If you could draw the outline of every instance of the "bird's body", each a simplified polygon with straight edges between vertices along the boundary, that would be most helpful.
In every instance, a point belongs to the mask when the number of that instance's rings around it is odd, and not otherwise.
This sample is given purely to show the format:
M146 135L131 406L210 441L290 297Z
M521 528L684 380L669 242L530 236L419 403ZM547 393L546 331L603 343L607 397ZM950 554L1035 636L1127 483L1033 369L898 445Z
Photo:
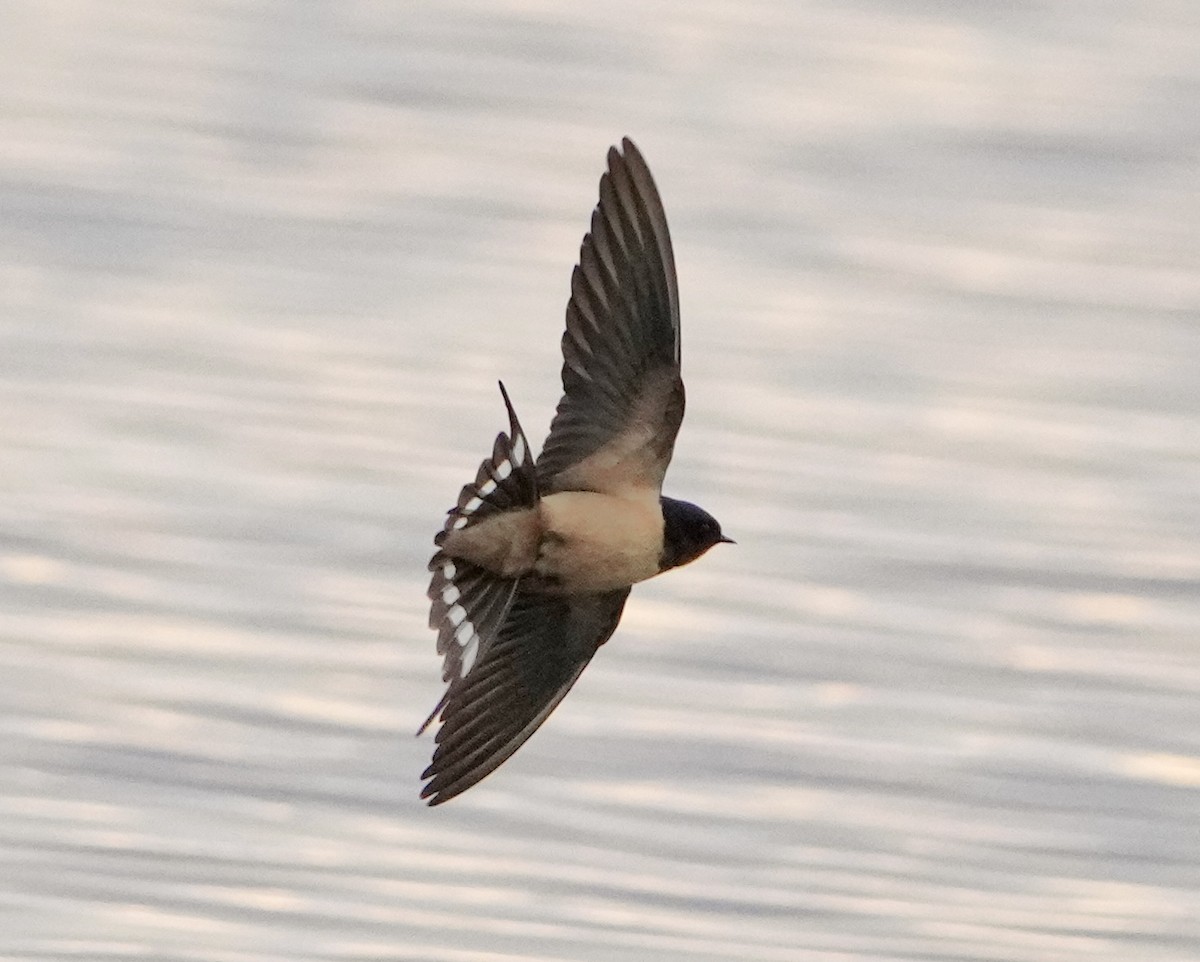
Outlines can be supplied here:
M566 595L601 592L631 585L659 573L663 542L663 516L658 501L626 499L596 492L566 491L542 497L536 507L505 511L475 525L450 532L441 545L442 551L505 577L523 579L523 584L535 591Z
M442 723L422 796L437 805L469 788L511 756L553 710L616 627L632 585L696 558L725 538L714 518L695 505L661 496L662 482L684 411L677 282L665 213L644 159L629 139L610 150L597 206L572 279L563 344L563 396L537 463L502 384L510 425L449 514L430 565L431 627L437 628L448 689L421 730L440 716Z

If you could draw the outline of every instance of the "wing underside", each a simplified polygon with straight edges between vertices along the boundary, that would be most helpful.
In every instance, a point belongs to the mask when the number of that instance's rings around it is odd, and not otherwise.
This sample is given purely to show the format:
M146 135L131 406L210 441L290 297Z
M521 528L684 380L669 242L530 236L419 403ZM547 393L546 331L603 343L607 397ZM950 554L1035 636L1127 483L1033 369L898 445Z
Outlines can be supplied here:
M532 735L568 692L601 644L608 639L618 624L629 590L625 587L605 594L581 597L553 596L518 590L499 634L465 679L453 682L440 709L442 724L436 736L437 746L431 763L421 777L429 780L420 795L437 805L468 789L503 763Z
M683 413L684 402L680 368L680 316L674 260L664 209L647 165L635 145L625 138L622 151L610 148L607 171L600 180L599 200L572 276L563 340L563 394L536 469L546 491L576 489L607 491L634 484L660 488Z

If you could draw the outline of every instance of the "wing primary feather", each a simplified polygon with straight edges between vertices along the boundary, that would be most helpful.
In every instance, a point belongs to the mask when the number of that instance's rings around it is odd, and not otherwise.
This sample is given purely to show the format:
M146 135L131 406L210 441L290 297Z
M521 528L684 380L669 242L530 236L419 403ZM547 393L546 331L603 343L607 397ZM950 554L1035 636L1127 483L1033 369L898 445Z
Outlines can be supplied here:
M659 192L643 156L633 141L626 137L622 141L625 164L647 220L659 260L665 266L662 275L665 285L665 302L670 305L670 322L674 330L675 350L674 360L678 365L681 354L681 330L679 320L679 301L678 284L673 249L664 209Z
M663 389L670 379L678 380L680 350L678 290L669 232L660 197L640 151L627 139L608 153L607 168L598 180L598 200L573 273L563 338L562 398L538 462L539 479L546 493L562 490L605 490L605 485L620 485L622 476L589 474L592 468L573 469L610 444L629 465L631 474L660 489L679 424L680 406L673 391ZM646 424L659 425L660 438L636 451L620 445L630 429L643 430ZM597 466L613 462L602 459L591 463Z

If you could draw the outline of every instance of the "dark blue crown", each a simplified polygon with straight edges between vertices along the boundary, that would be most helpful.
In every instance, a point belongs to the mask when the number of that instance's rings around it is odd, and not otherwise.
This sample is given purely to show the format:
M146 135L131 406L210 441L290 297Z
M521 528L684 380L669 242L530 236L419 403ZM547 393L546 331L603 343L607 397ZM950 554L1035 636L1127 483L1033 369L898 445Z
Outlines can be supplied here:
M705 510L689 502L664 497L660 497L664 521L664 545L660 563L662 570L686 564L699 557L716 543L733 541L722 534L719 522Z

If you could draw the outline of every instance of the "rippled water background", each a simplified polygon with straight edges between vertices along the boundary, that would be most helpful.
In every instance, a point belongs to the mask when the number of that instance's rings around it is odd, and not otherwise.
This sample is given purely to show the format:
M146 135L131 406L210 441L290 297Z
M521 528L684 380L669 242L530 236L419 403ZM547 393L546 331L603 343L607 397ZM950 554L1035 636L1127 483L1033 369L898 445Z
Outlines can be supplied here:
M1180 960L1200 957L1200 7L1191 2L897 3L225 3L5 4L0 83L0 954L6 959L515 962L519 960ZM431 534L505 419L494 381L503 376L531 435L540 438L557 398L561 310L607 146L628 132L656 171L673 226L682 290L690 403L667 490L709 507L741 544L636 590L622 627L544 730L500 772L451 805L430 811L415 796L432 744L411 735L441 691L423 597Z

